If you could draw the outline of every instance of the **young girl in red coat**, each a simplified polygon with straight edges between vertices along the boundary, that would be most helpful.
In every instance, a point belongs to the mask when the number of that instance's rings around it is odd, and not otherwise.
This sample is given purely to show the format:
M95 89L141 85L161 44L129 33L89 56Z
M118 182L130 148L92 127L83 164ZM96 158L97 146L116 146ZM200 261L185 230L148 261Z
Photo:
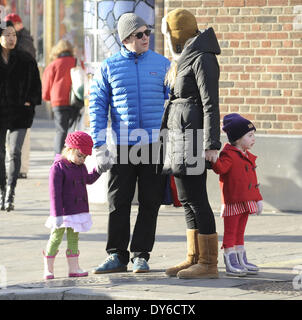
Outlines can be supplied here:
M256 274L259 270L257 266L248 262L244 245L244 234L249 214L260 214L262 210L262 197L259 190L259 185L257 181L255 161L257 157L248 151L255 143L255 134L256 129L253 123L236 113L232 113L224 117L222 130L226 132L229 142L224 147L218 159L212 165L213 171L220 175L220 186L222 194L222 207L221 214L224 219L224 234L222 247L224 248L224 260L226 267L226 274L232 276L244 276L247 274Z

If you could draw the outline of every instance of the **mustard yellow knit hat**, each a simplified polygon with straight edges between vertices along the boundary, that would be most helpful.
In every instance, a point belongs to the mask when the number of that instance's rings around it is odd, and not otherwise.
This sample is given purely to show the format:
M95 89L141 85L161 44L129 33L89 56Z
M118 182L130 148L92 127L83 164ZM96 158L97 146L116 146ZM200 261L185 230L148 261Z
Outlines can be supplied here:
M197 22L195 17L192 13L185 9L178 8L173 10L166 15L162 21L162 33L166 35L170 34L170 39L173 51L177 54L181 53L184 47L185 42L190 38L194 36L198 33L198 27Z

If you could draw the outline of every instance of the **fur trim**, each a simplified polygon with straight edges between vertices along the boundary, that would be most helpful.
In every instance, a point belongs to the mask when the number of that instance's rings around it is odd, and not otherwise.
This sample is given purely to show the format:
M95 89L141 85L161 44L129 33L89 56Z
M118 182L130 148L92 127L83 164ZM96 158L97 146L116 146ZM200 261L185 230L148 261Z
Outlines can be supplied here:
M162 35L163 33L166 37L169 49L171 54L172 54L172 58L177 61L179 58L181 54L175 52L173 48L171 37L169 30L168 25L166 18L166 16L165 15L162 19L161 29Z
M168 25L166 20L166 16L165 15L162 19L161 30L162 34L167 35L168 33Z

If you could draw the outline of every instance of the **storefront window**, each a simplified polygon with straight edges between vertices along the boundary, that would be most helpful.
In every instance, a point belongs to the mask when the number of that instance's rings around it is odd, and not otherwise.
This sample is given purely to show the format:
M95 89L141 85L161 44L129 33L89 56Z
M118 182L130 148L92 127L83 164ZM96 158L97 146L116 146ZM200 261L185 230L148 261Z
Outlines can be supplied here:
M37 60L40 64L44 63L44 40L43 42L44 34L44 12L43 1L45 0L36 0L35 3L35 17L33 20L36 20L36 23L33 21L32 26L37 28L36 29L34 33L33 31L34 43L35 41L35 46L37 49Z
M21 18L24 26L30 33L34 40L34 45L36 49L36 58L39 65L43 65L44 61L44 55L43 32L43 0L0 0L0 4L4 7L5 11L5 15L12 13L17 13Z
M71 42L73 46L74 46L76 50L76 55L80 58L84 57L83 56L84 41L83 34L83 0L63 0L57 1L59 10L58 17L59 26L57 42L61 39L65 39Z
M123 13L129 12L133 12L142 17L151 28L154 28L155 21L154 10L155 0L94 0L84 0L84 25L85 61L88 73L94 73L95 68L97 68L100 62L118 51L121 45L117 32L117 24L118 20ZM150 39L150 49L154 50L154 35L152 32Z
M0 4L5 7L5 12L6 14L13 13L17 13L22 19L23 24L25 28L30 29L30 0L0 0Z
M81 58L83 57L84 40L83 35L83 0L55 0L55 26L54 30L55 30L54 44L63 38L68 40L76 47L76 55ZM22 19L24 27L29 30L34 40L34 44L37 51L36 54L37 60L40 66L44 66L45 62L45 54L44 50L45 46L44 41L46 31L44 25L44 8L45 2L50 0L0 0L0 4L5 10L5 15L11 13L17 13Z

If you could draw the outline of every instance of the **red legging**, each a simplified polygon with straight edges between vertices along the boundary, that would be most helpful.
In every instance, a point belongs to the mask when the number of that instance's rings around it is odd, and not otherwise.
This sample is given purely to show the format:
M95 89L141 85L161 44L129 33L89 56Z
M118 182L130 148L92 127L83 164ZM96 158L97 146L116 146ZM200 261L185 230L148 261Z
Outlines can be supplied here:
M222 248L230 248L235 246L236 245L244 245L244 234L248 218L249 213L244 213L236 215L224 217L224 232L223 243Z

